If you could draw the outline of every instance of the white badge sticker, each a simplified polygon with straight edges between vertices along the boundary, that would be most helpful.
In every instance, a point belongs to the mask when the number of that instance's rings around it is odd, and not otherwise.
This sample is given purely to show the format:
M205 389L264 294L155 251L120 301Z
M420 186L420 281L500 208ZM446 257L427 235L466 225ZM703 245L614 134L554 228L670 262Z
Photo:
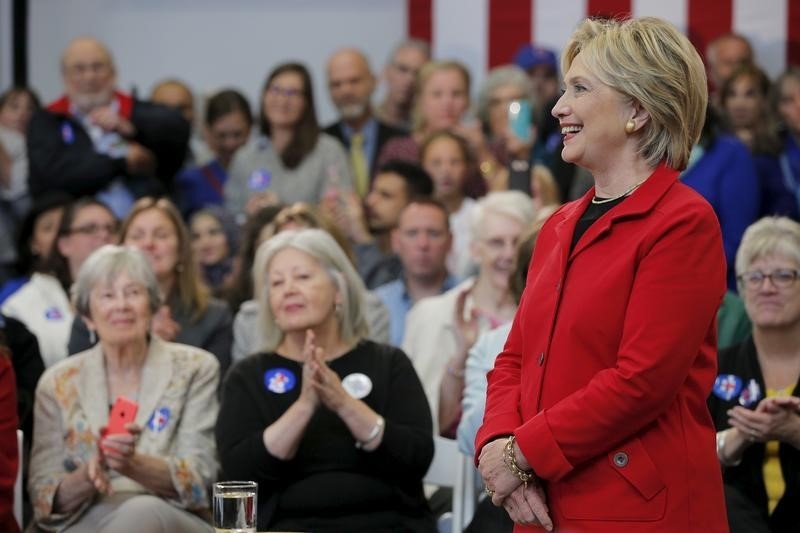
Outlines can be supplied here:
M369 395L372 389L372 381L368 376L362 373L354 373L345 377L342 381L343 388L353 397L357 399L362 399Z

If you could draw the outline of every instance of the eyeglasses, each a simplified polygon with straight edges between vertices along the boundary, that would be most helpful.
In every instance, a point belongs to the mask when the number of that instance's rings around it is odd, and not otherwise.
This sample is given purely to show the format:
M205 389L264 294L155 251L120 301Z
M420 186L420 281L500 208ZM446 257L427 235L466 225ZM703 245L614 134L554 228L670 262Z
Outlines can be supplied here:
M115 235L118 230L118 224L115 223L111 224L100 224L93 223L75 227L69 229L69 234L83 234L89 236L95 236L102 232L104 232L109 235Z
M294 99L302 97L304 91L300 89L292 88L282 87L278 85L272 85L268 88L268 92L274 96L283 96L289 99Z
M780 289L783 289L792 287L800 275L800 271L789 269L778 269L770 273L764 273L760 271L745 272L737 277L740 284L748 289L753 290L757 289L761 287L765 279L769 279L773 286Z
M89 72L96 74L102 74L107 72L111 65L107 62L96 62L88 64L80 63L67 66L65 70L68 75L75 77L79 77L84 75Z

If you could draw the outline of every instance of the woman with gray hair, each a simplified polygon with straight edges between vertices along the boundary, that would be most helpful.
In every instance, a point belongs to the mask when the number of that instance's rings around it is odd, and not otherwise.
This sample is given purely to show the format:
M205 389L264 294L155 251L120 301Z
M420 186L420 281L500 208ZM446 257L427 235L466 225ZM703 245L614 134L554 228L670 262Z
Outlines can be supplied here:
M161 304L157 280L148 260L136 249L106 244L90 256L83 265L72 288L73 306L99 338L99 344L48 369L39 382L36 395L29 487L37 525L44 530L76 532L110 531L187 532L212 531L201 517L210 511L208 488L217 473L216 449L212 433L218 407L216 394L220 367L214 356L200 349L164 341L150 333L153 315ZM112 419L108 410L126 400L137 405L121 428Z
M435 531L435 524L423 496L421 481L433 456L432 428L424 393L409 360L399 349L365 340L367 325L363 311L364 286L344 252L327 232L316 228L282 232L260 246L254 263L264 338L263 352L239 361L229 372L223 388L221 411L215 431L225 478L250 479L259 482L258 529L283 530L340 531L384 530Z
M796 531L800 520L800 356L800 224L786 217L765 217L753 224L745 231L736 259L737 278L747 313L752 323L752 336L740 344L720 352L717 377L708 403L717 429L717 455L723 467L729 524L732 532L771 532Z

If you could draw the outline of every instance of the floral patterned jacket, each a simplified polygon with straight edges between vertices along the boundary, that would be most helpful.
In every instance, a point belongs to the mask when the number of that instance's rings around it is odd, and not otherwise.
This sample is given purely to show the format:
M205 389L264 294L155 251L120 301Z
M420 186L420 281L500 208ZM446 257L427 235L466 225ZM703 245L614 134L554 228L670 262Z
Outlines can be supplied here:
M214 356L200 349L152 337L141 375L136 423L143 428L137 446L137 452L163 458L168 464L178 497L172 504L191 511L202 511L210 508L208 490L217 473L218 466L215 441L213 433L218 410L219 364ZM76 522L95 500L89 500L73 513L61 514L53 512L54 498L61 480L70 472L89 460L97 450L99 429L107 425L110 403L102 345L98 344L92 348L58 363L43 374L37 387L34 415L34 433L29 475L29 489L38 526L44 530L59 531ZM111 485L115 492L147 492L146 488L131 479L111 471Z

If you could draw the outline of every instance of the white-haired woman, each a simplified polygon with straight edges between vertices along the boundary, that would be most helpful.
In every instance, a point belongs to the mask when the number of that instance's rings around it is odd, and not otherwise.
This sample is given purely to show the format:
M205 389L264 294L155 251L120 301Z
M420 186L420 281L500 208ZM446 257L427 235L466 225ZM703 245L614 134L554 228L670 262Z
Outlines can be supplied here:
M258 529L328 531L368 531L384 530L435 531L435 524L423 496L421 481L433 456L431 421L421 385L407 357L398 349L364 340L368 328L363 312L363 284L344 252L327 232L317 229L281 232L260 246L255 261L256 285L265 288L258 296L265 337L263 352L242 360L231 369L225 381L216 433L224 475L227 479L252 479L259 483Z
M717 427L717 454L723 467L729 524L733 532L780 532L797 531L800 520L800 349L800 224L786 217L767 217L756 222L745 231L736 259L736 269L740 292L752 325L752 337L719 353L718 375L708 404Z
M567 44L562 61L566 90L552 110L564 136L563 159L590 170L595 186L580 199L563 206L546 221L538 237L524 294L502 353L489 374L484 422L476 437L476 460L494 505L502 505L522 531L544 528L580 532L727 531L721 476L714 449L714 426L705 403L715 376L716 348L715 316L725 290L725 262L719 223L707 201L677 179L701 130L708 96L703 63L690 41L673 26L654 17L622 21L588 19L579 26Z
M216 394L220 367L212 354L190 346L166 342L149 333L153 314L160 307L159 287L149 261L136 249L107 245L94 252L84 263L72 288L72 300L77 311L99 338L98 344L47 369L38 384L35 403L33 446L30 463L29 487L37 526L48 531L86 532L103 531L191 532L212 530L200 517L209 513L209 488L218 470L213 432L218 407ZM123 433L107 434L110 407L123 397L139 404L134 421L125 425Z
M433 415L438 421L437 432L453 437L459 419L466 355L479 334L512 320L516 307L516 301L509 286L509 275L513 271L518 239L532 224L535 214L531 198L518 191L492 192L477 202L472 214L471 240L470 249L473 260L478 267L478 274L443 294L424 299L417 303L408 314L402 347L411 359L424 387ZM443 390L440 404L440 385Z

